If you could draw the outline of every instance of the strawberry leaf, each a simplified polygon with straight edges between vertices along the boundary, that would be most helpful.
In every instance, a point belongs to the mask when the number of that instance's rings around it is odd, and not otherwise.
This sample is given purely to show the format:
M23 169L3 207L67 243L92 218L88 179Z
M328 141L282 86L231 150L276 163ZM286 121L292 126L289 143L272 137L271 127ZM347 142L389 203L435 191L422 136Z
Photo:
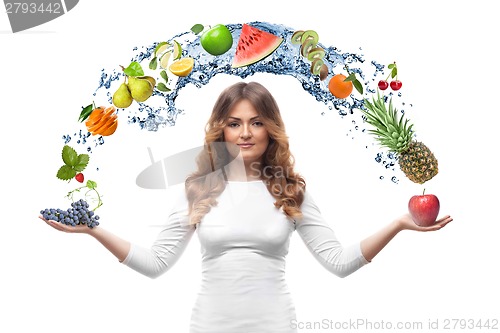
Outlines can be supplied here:
M71 166L67 165L63 165L58 171L56 176L58 179L65 180L70 180L76 176L76 172Z
M85 169L89 162L89 155L87 154L79 154L77 158L77 162L74 166L74 168L77 172L81 172Z
M72 167L76 165L77 164L78 156L75 150L69 146L67 145L66 144L63 148L62 153L62 158L65 165Z

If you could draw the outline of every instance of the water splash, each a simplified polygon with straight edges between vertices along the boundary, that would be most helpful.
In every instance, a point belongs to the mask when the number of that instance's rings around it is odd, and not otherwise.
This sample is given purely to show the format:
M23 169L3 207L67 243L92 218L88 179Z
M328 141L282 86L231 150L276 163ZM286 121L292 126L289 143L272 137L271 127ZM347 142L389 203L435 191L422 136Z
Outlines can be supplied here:
M177 115L185 112L176 106L176 99L182 89L188 85L193 85L198 88L208 84L217 74L234 75L244 79L257 73L264 73L292 76L300 82L304 91L311 95L319 102L324 104L328 112L336 112L342 118L356 115L360 121L352 120L352 128L347 135L367 135L361 113L354 110L362 108L363 99L376 93L377 77L384 73L385 66L374 60L365 63L363 54L343 52L335 46L328 46L318 43L326 52L324 60L330 72L324 82L310 72L311 63L300 55L299 46L291 43L291 36L297 30L283 25L256 21L247 24L284 38L283 42L271 55L257 63L244 67L233 69L231 65L243 24L226 24L234 39L232 48L224 54L216 57L209 54L202 48L199 37L190 31L180 33L167 40L171 45L174 40L180 43L183 49L182 56L194 57L195 63L191 74L186 77L170 77L169 86L172 90L167 93L155 90L152 97L145 103L134 102L135 107L117 110L120 112L128 112L128 123L149 131L157 131L162 128L176 125ZM328 91L328 83L333 74L346 73L346 66L357 75L364 88L364 95L360 96L355 90L348 99L337 99ZM112 82L125 79L122 71L102 69L98 86L93 95L104 94L109 104L112 104L112 95L116 89ZM152 58L157 42L147 46L135 47L131 61L140 62L144 69ZM374 160L388 170L395 171L396 158L393 154L378 152ZM80 132L73 135L79 144L89 144L89 134ZM104 144L103 137L93 139L94 147ZM64 135L63 139L66 143L72 140L72 135ZM401 97L401 92L396 95L389 93L390 97L397 98ZM389 177L393 183L398 183L397 177ZM92 148L88 146L87 151L91 152Z

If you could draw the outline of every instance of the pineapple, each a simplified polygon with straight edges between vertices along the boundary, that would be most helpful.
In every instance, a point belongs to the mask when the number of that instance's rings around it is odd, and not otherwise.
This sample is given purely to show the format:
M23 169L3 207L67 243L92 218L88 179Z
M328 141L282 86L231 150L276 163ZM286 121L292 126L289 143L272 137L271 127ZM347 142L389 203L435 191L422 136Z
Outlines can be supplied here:
M372 98L372 103L365 98L364 103L367 110L361 110L366 116L366 122L375 127L377 129L368 131L375 135L380 145L387 148L396 154L400 168L408 179L416 183L422 184L435 176L438 172L438 163L430 149L421 142L413 140L412 124L409 124L409 119L403 120L403 114L398 120L398 113L392 104L392 97L389 101L388 109L383 97L377 91L377 99Z

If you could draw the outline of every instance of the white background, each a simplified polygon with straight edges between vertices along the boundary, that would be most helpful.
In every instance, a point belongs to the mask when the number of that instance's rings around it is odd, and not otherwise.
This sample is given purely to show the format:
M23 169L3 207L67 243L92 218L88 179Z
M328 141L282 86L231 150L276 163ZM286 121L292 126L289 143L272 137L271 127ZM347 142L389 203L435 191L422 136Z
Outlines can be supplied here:
M37 219L39 209L52 206L67 207L66 193L75 186L56 179L54 175L61 164L62 135L80 128L76 121L81 107L90 103L102 69L112 69L131 60L133 46L149 45L188 30L195 23L211 24L265 21L302 29L316 29L324 45L335 45L343 51L357 53L361 46L366 58L384 64L397 61L405 99L414 104L410 114L419 138L433 150L439 160L440 173L425 185L427 193L434 193L441 199L441 214L451 214L455 221L436 233L402 232L366 267L345 279L336 278L315 261L297 235L293 234L287 264L287 278L296 306L298 320L303 323L326 320L345 322L361 319L374 323L421 322L426 332L429 320L464 319L499 319L498 220L496 213L498 178L497 138L498 114L497 87L499 80L498 54L494 47L500 26L492 1L422 1L410 3L399 1L322 1L280 4L269 1L255 1L245 4L232 1L177 2L144 0L136 3L115 1L82 1L70 12L52 22L12 35L6 13L0 13L1 68L0 91L2 207L0 298L0 332L186 332L200 279L199 242L195 235L183 256L168 273L153 281L122 265L96 241L84 235L60 234ZM255 76L271 90L280 104L299 171L303 173L321 210L345 244L359 241L406 211L410 196L421 193L424 186L413 184L396 169L399 185L377 178L386 172L373 159L376 148L366 149L361 135L350 136L351 121L328 111L306 94L295 79L272 76ZM219 91L239 78L217 78L203 89L185 88L179 96L177 104L186 111L176 126L149 134L121 120L118 130L91 157L94 166L86 171L87 177L97 181L105 203L98 211L104 227L124 238L148 246L159 231L151 226L165 221L170 195L167 191L142 190L135 185L135 176L150 163L147 147L159 158L201 144L203 126ZM301 332L333 332L332 327Z

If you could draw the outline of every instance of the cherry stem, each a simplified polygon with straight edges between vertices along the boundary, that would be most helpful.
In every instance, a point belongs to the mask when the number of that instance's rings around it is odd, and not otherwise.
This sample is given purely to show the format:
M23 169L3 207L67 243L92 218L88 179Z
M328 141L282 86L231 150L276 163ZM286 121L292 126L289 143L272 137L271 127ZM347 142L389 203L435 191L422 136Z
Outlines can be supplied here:
M423 190L423 194L421 195L425 195L425 187Z

